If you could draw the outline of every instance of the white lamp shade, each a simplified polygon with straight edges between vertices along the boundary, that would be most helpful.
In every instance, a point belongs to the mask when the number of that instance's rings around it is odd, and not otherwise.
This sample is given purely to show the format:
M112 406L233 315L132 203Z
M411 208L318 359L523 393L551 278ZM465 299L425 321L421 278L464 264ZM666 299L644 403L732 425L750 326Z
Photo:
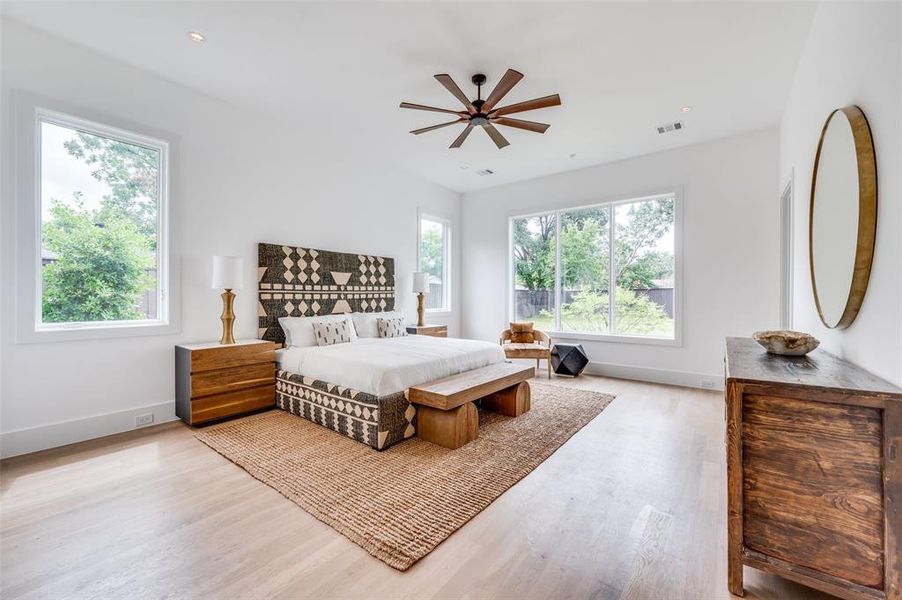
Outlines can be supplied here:
M413 275L412 291L415 293L427 293L428 289L427 278L428 274L424 272L414 272Z
M239 257L227 256L213 256L212 288L219 289L240 289L242 285L243 259Z

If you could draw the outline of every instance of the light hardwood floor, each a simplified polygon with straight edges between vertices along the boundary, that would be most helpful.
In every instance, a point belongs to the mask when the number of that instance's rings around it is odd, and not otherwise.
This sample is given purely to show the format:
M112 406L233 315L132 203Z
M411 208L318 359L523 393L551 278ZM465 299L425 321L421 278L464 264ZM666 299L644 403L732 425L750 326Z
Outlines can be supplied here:
M720 393L586 376L575 380L555 379L554 383L614 393L619 398L543 464L406 573L394 571L198 441L185 425L173 423L2 462L2 521L0 527L0 593L4 599L25 598L433 598L726 598L725 467L723 439L723 401ZM746 585L748 598L827 598L822 594L747 568Z

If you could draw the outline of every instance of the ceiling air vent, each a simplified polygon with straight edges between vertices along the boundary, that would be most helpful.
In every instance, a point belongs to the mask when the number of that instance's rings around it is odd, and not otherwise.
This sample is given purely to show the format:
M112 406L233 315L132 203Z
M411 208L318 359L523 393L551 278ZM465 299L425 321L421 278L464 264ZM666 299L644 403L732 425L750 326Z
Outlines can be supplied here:
M680 120L675 122L669 123L657 126L657 132L660 134L676 131L683 129L683 124Z
M486 176L494 174L494 171L493 171L489 169L482 169L477 171L476 170L476 174L480 176Z

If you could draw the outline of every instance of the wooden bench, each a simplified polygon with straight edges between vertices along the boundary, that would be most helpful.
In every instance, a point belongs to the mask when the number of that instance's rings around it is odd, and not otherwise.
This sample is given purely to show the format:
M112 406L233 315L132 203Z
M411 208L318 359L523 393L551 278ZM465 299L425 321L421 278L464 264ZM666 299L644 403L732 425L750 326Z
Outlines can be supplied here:
M474 402L481 399L483 408L509 416L518 416L530 409L531 393L527 380L535 374L533 368L502 362L409 388L408 400L417 406L417 434L420 438L451 449L456 449L476 439L478 435L478 412Z

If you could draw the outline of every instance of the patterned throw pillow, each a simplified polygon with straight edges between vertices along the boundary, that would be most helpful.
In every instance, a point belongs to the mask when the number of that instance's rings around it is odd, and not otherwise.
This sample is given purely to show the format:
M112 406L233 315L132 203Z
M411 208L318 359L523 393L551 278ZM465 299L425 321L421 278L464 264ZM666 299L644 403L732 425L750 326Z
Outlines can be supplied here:
M511 338L511 342L516 343L534 343L533 322L524 322L520 323L516 322L510 322Z
M312 324L315 338L318 346L325 346L344 343L349 343L351 339L350 331L348 325L348 320L337 320L333 321L317 322Z
M391 338L400 337L408 335L406 329L405 322L403 317L386 319L382 318L377 318L377 327L380 338Z

